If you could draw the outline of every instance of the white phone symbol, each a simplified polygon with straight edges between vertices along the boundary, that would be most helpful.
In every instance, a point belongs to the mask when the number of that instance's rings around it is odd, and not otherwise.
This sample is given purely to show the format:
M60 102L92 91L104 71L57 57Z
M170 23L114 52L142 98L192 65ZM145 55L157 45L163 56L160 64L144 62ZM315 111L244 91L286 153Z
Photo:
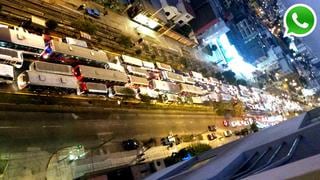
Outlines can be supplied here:
M298 21L298 14L297 13L293 13L292 16L292 18L295 24L301 28L306 29L309 27L309 24L305 22L301 23Z

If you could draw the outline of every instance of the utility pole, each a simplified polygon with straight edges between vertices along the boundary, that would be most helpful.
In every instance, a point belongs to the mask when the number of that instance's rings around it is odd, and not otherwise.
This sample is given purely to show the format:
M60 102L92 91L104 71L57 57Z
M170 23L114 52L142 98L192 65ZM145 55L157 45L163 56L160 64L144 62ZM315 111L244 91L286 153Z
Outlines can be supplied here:
M152 18L162 10L163 10L163 7L161 8L151 15L150 18Z

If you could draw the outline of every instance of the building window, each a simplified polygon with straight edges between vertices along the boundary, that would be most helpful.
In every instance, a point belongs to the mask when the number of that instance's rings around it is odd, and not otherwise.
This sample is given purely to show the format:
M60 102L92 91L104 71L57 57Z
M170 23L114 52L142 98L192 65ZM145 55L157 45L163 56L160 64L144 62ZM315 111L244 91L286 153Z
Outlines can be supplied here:
M188 15L184 16L188 19L192 18Z
M183 20L179 20L178 22L179 24L183 24L185 22Z

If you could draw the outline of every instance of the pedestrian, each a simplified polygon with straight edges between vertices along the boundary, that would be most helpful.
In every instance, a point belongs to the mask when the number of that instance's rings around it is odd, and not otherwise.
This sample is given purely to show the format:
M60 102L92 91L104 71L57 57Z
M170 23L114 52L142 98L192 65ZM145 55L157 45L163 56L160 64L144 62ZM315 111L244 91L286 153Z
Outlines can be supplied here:
M77 10L84 10L86 8L86 4L81 4L78 8Z
M103 12L104 16L108 15L108 12L106 8L104 8L104 14Z

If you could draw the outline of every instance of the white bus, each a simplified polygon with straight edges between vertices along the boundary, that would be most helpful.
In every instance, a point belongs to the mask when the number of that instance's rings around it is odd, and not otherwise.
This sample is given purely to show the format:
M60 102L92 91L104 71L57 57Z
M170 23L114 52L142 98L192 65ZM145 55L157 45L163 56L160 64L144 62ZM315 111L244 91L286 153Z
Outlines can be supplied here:
M74 73L78 80L82 82L104 82L106 83L123 85L127 83L128 83L128 78L127 74L122 72L116 71L100 68L93 67L81 65L79 65L74 68Z
M130 82L131 85L136 86L142 86L146 87L149 86L149 81L145 78L140 77L136 76L129 76Z
M170 65L162 63L156 62L156 65L159 70L163 70L172 72L172 67Z
M101 83L84 82L80 84L80 89L82 94L101 94L106 95L108 94L108 90L106 85Z
M30 64L29 69L33 71L44 72L48 73L59 74L73 76L73 71L72 66L68 65L58 64L45 62L39 61L35 61Z
M180 92L184 94L190 94L199 95L203 95L204 93L204 91L200 88L196 86L185 84L180 84Z
M143 61L142 60L143 66L143 67L149 70L154 71L155 69L155 64L153 62Z
M183 76L172 72L167 71L163 71L161 72L162 76L163 79L168 81L175 82L184 83L184 79Z
M11 84L14 80L14 67L10 65L4 64L0 64L0 83L2 83Z
M191 71L190 74L194 79L194 80L202 82L203 80L203 75L200 73L193 71Z
M18 88L21 90L27 88L34 91L39 92L47 90L52 91L56 91L60 93L66 92L67 93L76 93L79 88L78 82L76 78L74 76L70 76L55 74L41 72L33 71L25 71L18 76L17 80Z
M139 67L129 66L128 64L127 69L129 74L135 75L143 77L146 77L144 78L148 77L148 71Z
M20 50L28 52L41 53L44 49L45 47L45 43L43 37L35 34L30 33L26 30L20 27L11 27L13 28L0 27L0 47L5 47L13 49Z
M152 85L153 89L159 91L167 93L174 94L180 93L180 89L179 85L178 85L174 83L164 81L156 80L152 80Z
M82 64L95 63L104 65L108 63L108 58L105 52L101 51L98 51L66 43L55 40L51 40L50 45L50 46L52 50L51 54L49 54L51 58L55 59L53 60L61 61L65 63L73 63Z
M4 48L0 47L0 63L12 65L17 68L21 68L23 64L23 53L20 51L19 51L12 49Z
M144 66L143 65L143 64L142 60L141 60L137 58L131 57L126 55L122 55L121 58L124 64L132 65L140 67Z

